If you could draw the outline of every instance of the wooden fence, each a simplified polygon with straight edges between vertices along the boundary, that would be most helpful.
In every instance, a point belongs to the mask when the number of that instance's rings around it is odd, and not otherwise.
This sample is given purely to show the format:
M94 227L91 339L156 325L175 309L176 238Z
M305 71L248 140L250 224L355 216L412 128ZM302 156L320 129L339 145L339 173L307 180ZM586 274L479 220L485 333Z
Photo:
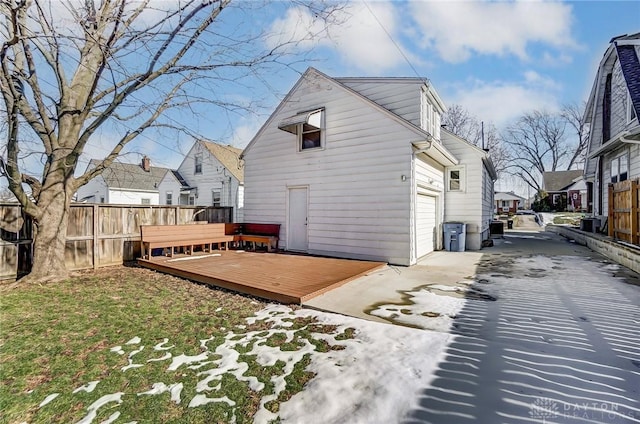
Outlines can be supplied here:
M636 245L640 244L639 223L639 218L640 210L638 202L639 198L639 181L637 180L629 180L613 184L609 184L608 197L608 235L616 239L625 241Z
M232 222L233 207L165 206L117 205L104 204L75 204L71 206L65 251L66 267L71 270L78 270L120 264L126 261L135 260L140 254L140 225L186 224L198 221L217 222ZM30 271L34 228L31 219L23 213L21 207L15 204L0 204L0 279L13 279Z

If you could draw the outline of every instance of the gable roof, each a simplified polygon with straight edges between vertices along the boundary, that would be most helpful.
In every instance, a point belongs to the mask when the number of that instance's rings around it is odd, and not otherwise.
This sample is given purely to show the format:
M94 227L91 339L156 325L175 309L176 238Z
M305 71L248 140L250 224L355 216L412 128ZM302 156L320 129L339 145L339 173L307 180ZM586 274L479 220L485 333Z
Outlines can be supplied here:
M455 140L461 144L467 147L479 155L483 162L493 181L497 181L498 177L494 164L489 154L488 150L481 149L481 148L456 134L450 131L445 128L441 128L441 134L446 137L442 137L443 143L448 139Z
M209 141L199 140L200 143L240 182L244 182L244 169L241 165L241 155L244 150L228 145L224 145Z
M424 140L433 140L433 136L427 131L422 129L374 101L342 83L340 81L325 74L312 67L309 67L279 104L274 111L245 148L240 157L241 159L252 147L256 141L271 123L301 84L313 74L325 80L331 84L350 93L369 105L386 115L393 120L413 132L419 137ZM434 148L435 152L426 152L427 156L431 153L436 155L440 160L453 164L458 164L458 160L442 145L437 143L430 143L430 149Z
M522 201L526 200L524 198L519 196L512 192L495 192L494 195L494 200L515 200Z
M101 175L108 187L129 190L152 191L157 191L157 188L163 178L170 170L166 168L151 166L148 172L143 169L139 164L133 164L117 162L113 162L108 168L105 168ZM90 169L97 166L101 161L92 159L89 164Z
M640 33L613 37L600 62L586 105L584 115L584 122L594 124L598 118L598 109L601 105L606 75L611 72L617 58L619 62L625 83L637 116L640 116L640 60ZM594 158L618 147L624 141L619 138L626 133L614 135L612 142L602 145L607 141L601 139L601 133L591 132L587 149L589 159L585 163L585 177L592 180L595 176L597 162ZM636 134L631 138L638 138Z
M573 184L575 180L583 176L583 170L569 170L567 171L562 171L544 172L543 177L543 186L545 191L550 192L562 191L566 190Z

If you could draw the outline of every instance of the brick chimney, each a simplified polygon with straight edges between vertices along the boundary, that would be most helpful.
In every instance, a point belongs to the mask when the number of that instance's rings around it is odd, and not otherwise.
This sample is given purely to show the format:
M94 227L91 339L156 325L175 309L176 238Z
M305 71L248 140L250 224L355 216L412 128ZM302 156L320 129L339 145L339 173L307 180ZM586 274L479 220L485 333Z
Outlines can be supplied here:
M150 172L150 158L146 156L145 155L142 159L141 166L144 171L149 172Z

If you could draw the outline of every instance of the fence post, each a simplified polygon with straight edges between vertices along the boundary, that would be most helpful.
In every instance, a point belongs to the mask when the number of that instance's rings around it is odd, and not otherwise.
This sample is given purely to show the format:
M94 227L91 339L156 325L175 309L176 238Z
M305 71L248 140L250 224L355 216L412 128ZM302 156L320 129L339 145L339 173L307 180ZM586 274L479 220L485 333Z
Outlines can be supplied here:
M630 192L631 200L631 206L630 210L631 216L630 215L631 237L631 244L637 245L639 240L638 235L638 180L632 180L631 185L631 194Z
M179 223L180 206L176 205L175 208L175 225L178 225Z
M93 270L98 268L97 264L98 260L98 247L99 249L98 236L99 227L98 223L99 209L99 204L94 204L93 207L93 255L92 260Z
M614 216L615 218L614 211L615 207L614 202L615 197L614 196L614 184L608 184L608 220L609 224L608 225L608 236L613 237L615 236L615 223Z

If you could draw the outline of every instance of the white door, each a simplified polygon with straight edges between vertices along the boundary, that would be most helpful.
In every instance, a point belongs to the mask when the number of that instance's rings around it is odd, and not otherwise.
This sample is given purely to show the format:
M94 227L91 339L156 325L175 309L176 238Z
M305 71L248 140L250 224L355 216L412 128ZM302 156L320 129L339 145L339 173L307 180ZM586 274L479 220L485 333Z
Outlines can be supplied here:
M436 209L437 201L436 197L423 194L417 194L416 211L416 251L417 259L433 251L436 239L435 235L437 211Z
M287 231L288 237L287 249L295 251L308 251L308 238L307 225L308 201L307 203L308 190L305 186L301 188L290 188L288 192L289 202L289 215Z

